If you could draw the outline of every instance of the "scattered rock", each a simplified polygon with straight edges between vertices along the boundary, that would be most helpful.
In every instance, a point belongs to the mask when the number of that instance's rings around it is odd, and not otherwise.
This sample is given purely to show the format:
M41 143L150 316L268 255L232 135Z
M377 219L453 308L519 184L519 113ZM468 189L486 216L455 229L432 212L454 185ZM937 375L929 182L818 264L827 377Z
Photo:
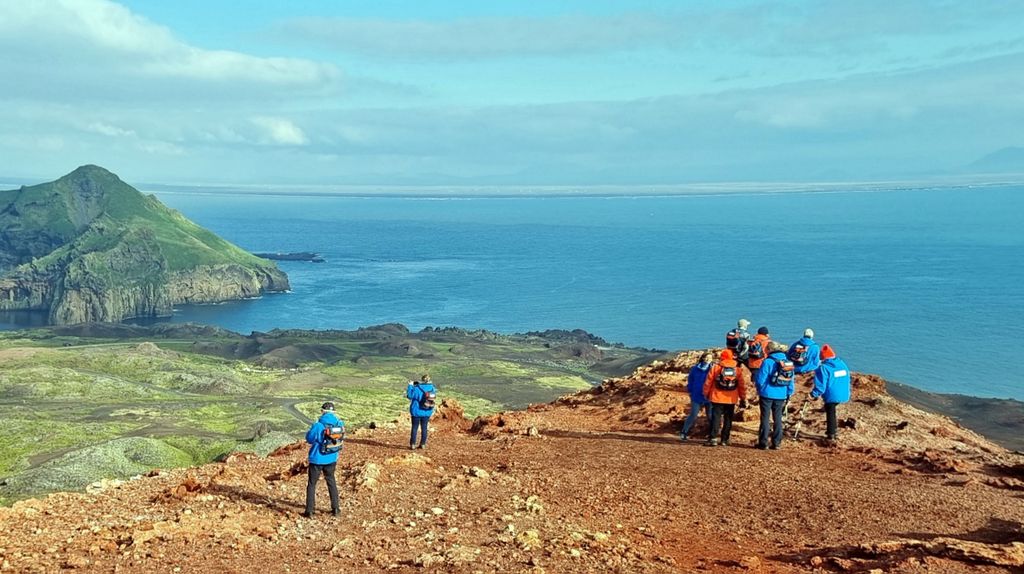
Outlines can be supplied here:
M432 464L431 458L415 453L411 453L409 454L391 457L385 460L384 464L388 466L426 467Z
M532 550L540 547L542 543L538 530L534 529L530 529L522 532L515 536L515 543L523 550Z
M380 487L381 477L381 470L379 466L373 463L367 462L354 472L353 484L355 490L376 490Z
M762 566L762 562L760 558L756 556L748 556L741 559L739 563L741 568L748 570L760 570Z

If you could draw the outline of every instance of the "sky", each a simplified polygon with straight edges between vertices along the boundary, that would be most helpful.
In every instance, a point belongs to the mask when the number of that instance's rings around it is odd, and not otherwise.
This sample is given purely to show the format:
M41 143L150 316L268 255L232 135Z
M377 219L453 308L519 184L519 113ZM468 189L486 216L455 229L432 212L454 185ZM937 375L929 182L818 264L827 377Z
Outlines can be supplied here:
M49 181L87 162L107 167L131 183L295 185L615 185L747 181L885 180L949 174L992 152L1024 143L1024 2L919 0L797 1L462 1L222 0L37 0L0 2L0 178Z

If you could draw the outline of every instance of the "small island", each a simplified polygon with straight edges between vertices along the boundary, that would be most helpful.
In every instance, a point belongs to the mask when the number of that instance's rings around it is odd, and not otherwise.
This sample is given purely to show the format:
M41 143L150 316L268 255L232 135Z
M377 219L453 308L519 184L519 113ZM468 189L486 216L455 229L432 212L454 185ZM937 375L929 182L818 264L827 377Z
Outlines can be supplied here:
M253 253L254 256L265 259L279 261L306 261L316 263L323 263L327 261L319 254L311 252L293 252L285 253L277 252L275 253Z

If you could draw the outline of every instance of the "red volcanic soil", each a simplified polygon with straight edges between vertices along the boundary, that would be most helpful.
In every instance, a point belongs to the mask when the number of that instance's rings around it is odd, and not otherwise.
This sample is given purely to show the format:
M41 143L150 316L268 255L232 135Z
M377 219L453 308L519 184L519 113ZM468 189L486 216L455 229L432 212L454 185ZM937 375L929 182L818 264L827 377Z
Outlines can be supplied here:
M1024 459L942 417L920 411L888 396L881 378L857 375L854 400L840 411L845 427L838 446L819 445L824 416L815 407L805 410L800 439L788 438L779 452L754 450L756 423L741 412L730 447L704 447L701 441L679 442L676 427L688 408L684 375L697 354L685 353L671 361L643 367L632 375L546 405L478 419L470 426L454 403L446 403L426 451L409 452L404 428L353 431L337 468L343 515L331 517L325 485L318 486L318 514L312 519L300 518L305 494L305 446L296 444L264 459L243 455L202 467L161 472L121 484L98 485L93 494L55 494L0 510L0 570L16 572L51 572L70 569L86 572L417 572L1004 572L1024 569ZM790 406L790 422L796 424L807 381Z

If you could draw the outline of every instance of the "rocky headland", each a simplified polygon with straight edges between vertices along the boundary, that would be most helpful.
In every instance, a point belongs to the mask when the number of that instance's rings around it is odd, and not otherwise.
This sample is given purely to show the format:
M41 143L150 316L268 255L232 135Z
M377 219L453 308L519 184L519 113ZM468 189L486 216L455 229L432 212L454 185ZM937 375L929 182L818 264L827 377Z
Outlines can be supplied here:
M254 253L255 256L265 259L277 261L301 261L317 263L323 263L327 261L319 254L311 252L274 252L272 253Z
M159 202L155 197L142 194L105 169L92 165L81 167L54 182L0 192L0 310L39 310L47 312L51 324L69 324L99 321L119 321L130 318L170 316L176 303L211 303L255 297L264 293L289 290L288 277L271 262L254 256L202 228Z

